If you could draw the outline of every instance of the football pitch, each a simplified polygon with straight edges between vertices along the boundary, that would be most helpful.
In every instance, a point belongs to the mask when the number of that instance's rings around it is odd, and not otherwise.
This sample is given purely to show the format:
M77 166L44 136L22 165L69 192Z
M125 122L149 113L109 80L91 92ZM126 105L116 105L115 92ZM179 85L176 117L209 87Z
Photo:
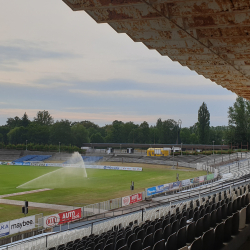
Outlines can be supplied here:
M42 188L46 188L46 185L52 185L53 190L44 192L9 197L8 199L15 200L27 201L55 204L75 206L83 206L88 204L92 204L114 198L122 197L131 194L130 187L131 181L134 181L135 185L135 189L133 193L144 191L145 188L172 182L176 181L176 173L179 173L180 180L201 176L207 173L204 171L189 171L185 169L171 170L170 167L160 165L138 164L121 164L115 163L115 165L128 166L133 166L144 167L142 172L129 171L107 170L87 169L88 178L84 178L81 176L71 175L66 172L64 178L64 184L60 185L60 181L58 184L57 176L55 171L60 168L50 167L26 166L14 166L0 165L0 195L27 191ZM19 186L34 179L51 172L55 172L53 175L48 174L47 182L40 183L36 181L33 183L38 183L37 186L33 186L32 188L16 188ZM2 211L5 210L5 218L7 216L6 212L9 209L3 209L4 205L0 204L0 219ZM57 183L53 188L53 182ZM16 218L23 217L20 214ZM70 185L73 183L78 185Z

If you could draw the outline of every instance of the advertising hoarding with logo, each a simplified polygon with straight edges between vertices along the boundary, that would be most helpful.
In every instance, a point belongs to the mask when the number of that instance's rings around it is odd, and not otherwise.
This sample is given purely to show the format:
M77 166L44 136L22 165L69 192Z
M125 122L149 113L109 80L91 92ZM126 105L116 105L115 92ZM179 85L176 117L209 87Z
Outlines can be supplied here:
M138 193L130 196L127 196L122 198L122 206L126 206L131 204L139 202L143 200L142 195L142 193Z
M168 183L170 184L166 184L153 187L149 188L146 189L146 195L149 196L156 194L162 193L170 190L173 188L173 183Z
M10 221L9 224L10 234L14 234L25 231L30 230L35 228L35 216L28 216L30 217L26 217L19 219Z
M172 190L178 189L182 187L182 182L180 181L176 181L178 182L173 182L173 186Z
M66 223L75 221L81 219L81 208L80 208L73 210L56 214L49 216L43 218L43 224L45 228L50 227L52 227L64 224Z
M211 174L207 175L207 180L211 180L214 179L214 174Z
M182 187L188 186L192 183L190 183L190 179L186 179L188 180L182 180Z
M3 237L9 235L10 234L9 230L10 232L9 227L9 220L8 222L0 223L0 237Z
M200 184L202 182L204 182L204 176L200 176L199 179Z
M190 183L193 184L199 183L199 177L195 177L195 178L190 179Z

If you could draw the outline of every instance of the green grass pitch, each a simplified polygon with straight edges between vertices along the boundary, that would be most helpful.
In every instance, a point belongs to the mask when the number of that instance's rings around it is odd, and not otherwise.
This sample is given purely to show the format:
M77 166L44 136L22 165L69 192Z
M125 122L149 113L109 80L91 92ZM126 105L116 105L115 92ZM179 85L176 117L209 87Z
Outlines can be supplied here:
M53 190L44 192L10 197L7 199L16 200L26 200L34 202L38 202L54 204L59 204L75 206L82 206L124 196L131 194L130 187L131 180L135 182L135 189L132 193L136 193L145 190L145 188L175 181L177 172L180 176L180 180L201 176L207 173L203 171L171 170L165 166L145 165L142 172L123 171L113 170L103 170L87 169L88 178L83 178L80 176L65 173L65 180L70 184L74 183L78 184L74 186L68 185L52 185ZM27 189L17 187L40 176L58 169L54 167L16 166L12 166L0 165L0 195L32 190L46 187L46 181L42 187L41 184L41 180L38 186L34 186ZM52 179L48 174L49 183L57 182L57 176L54 174ZM1 216L1 209L0 210L0 218Z

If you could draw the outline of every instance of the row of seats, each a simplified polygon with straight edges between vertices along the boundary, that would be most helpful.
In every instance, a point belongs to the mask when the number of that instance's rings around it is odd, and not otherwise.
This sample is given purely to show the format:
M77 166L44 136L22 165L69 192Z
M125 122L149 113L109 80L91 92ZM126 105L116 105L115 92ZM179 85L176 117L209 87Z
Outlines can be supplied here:
M18 162L33 161L43 161L51 157L53 155L27 155L25 156L20 158L13 161L14 162Z
M229 190L204 198L189 202L189 208L186 203L180 211L180 206L173 206L174 214L169 211L167 215L151 220L147 220L139 225L137 221L133 221L125 229L121 224L113 227L113 229L99 234L92 234L88 237L86 236L81 239L74 240L49 249L52 250L127 250L164 250L188 249L192 250L201 249L219 249L223 244L223 242L228 242L232 236L238 233L239 228L244 228L245 223L250 223L250 208L248 191L249 187L245 186Z
M164 242L164 246L167 250L176 249L172 244L175 246L175 242L182 242L183 247L192 246L192 250L195 249L195 245L205 242L207 235L216 234L223 226L216 227L224 222L224 230L232 220L234 226L239 224L239 228L243 228L249 219L249 191L250 185L246 185L239 187L223 191L210 196L202 197L192 200L184 201L178 204L166 205L156 207L142 211L142 210L137 211L130 214L87 225L82 228L66 231L41 237L12 247L8 247L8 250L29 250L52 249L85 249L90 244L92 244L90 248L94 250L103 249L107 250L111 249L118 250L118 240L125 239L119 243L124 244L122 249L134 249L134 245L138 249L161 249L160 247ZM129 241L129 235L133 235ZM177 244L177 248L181 246ZM112 237L113 243L111 241Z

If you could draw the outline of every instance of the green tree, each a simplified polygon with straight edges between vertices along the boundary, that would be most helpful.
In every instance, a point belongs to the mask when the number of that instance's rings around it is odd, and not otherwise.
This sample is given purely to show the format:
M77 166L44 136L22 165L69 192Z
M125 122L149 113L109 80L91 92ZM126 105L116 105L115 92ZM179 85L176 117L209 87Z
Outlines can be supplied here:
M53 118L50 114L49 112L44 110L45 111L38 111L37 115L34 119L34 123L35 122L41 125L46 125L48 126L53 124L54 122Z
M97 134L93 134L90 139L91 143L103 143L104 141L104 139L100 133L95 133Z
M42 144L48 144L49 142L50 134L50 130L48 126L42 125L41 124L32 122L27 128L27 139L29 143Z
M229 132L227 133L229 143L230 141L234 144L239 144L241 143L246 144L249 140L250 130L249 132L250 125L249 127L250 121L250 117L249 119L250 113L250 106L249 101L244 100L242 97L237 97L235 102L232 107L229 107L228 114L229 121L228 119Z
M11 129L6 125L4 126L0 126L0 133L1 133L3 137L2 141L3 140L2 142L6 145L8 144L8 136L7 135Z
M28 125L29 125L31 121L29 119L27 114L25 113L27 112L25 112L21 120L21 125L24 127L28 127Z
M209 142L209 138L210 120L210 114L208 110L207 105L203 102L198 111L198 133L199 143L204 144L208 144Z
M182 128L180 132L180 134L181 140L183 144L190 144L191 138L190 139L191 135L190 130L189 128Z
M13 128L21 126L21 119L17 116L13 117L15 118L7 118L7 120L6 124L9 128L13 129Z
M71 127L71 131L73 142L74 145L80 147L81 147L83 143L88 143L89 141L88 131L84 126L79 123L77 123Z
M60 120L62 121L58 121L51 126L50 133L50 140L52 144L56 145L60 142L61 144L68 145L72 143L71 130L71 125L70 121L66 120Z
M149 138L150 132L149 125L145 120L144 122L140 124L139 129L140 127L140 143L149 143L149 140L150 136Z
M26 140L27 136L27 128L21 127L16 127L11 130L10 131L7 135L8 137L9 143L14 144L24 144Z

